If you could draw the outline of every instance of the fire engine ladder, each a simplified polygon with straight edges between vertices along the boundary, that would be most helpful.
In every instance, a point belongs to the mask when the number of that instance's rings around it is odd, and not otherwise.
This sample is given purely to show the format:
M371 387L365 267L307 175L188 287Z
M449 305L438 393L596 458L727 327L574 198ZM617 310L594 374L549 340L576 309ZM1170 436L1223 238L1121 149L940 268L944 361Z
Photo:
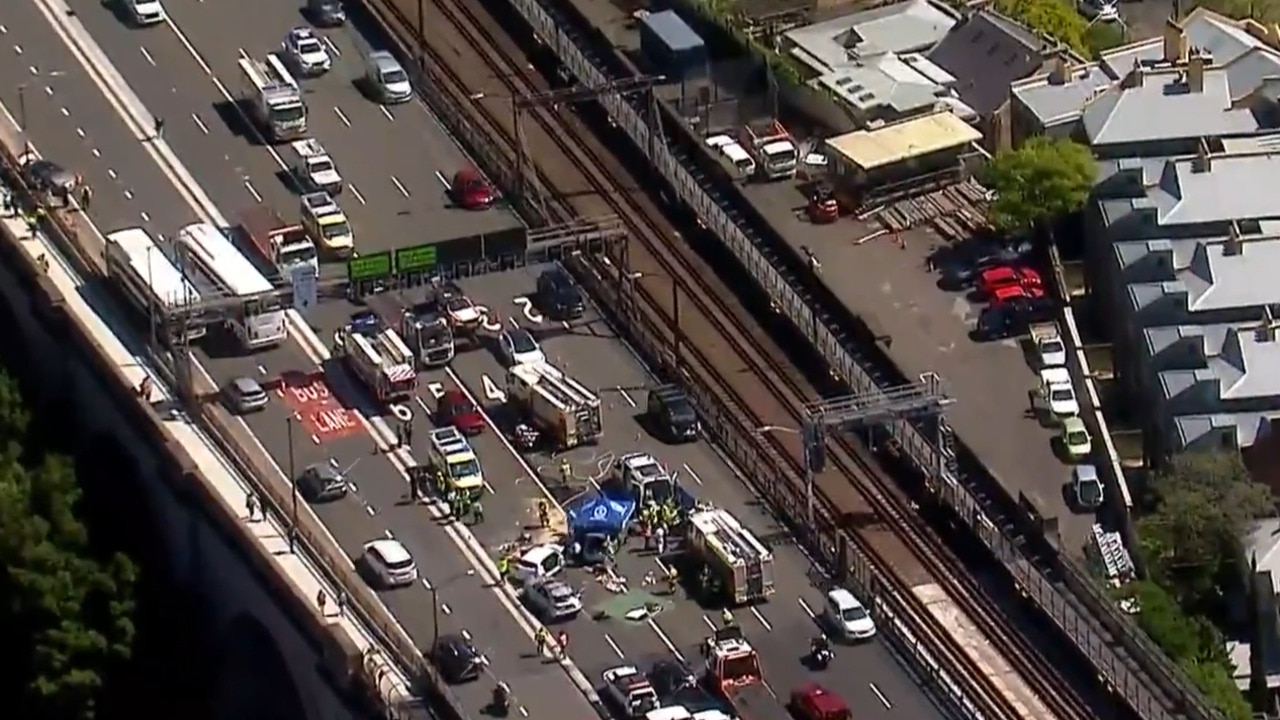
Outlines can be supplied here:
M727 550L730 550L741 563L744 577L746 595L753 598L765 596L765 557L758 549L757 545L746 536L747 530L738 525L731 523L722 515L718 515L713 518L716 535Z

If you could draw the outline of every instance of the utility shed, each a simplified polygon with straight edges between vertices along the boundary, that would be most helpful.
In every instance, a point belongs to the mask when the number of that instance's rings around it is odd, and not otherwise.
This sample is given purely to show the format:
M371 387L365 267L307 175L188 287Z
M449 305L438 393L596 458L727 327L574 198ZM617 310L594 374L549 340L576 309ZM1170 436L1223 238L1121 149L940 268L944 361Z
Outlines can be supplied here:
M640 22L641 50L658 71L674 81L704 75L707 63L707 54L704 41L675 11L666 10L648 15Z
M974 144L982 139L981 133L947 110L873 129L857 131L826 140L825 150L833 173L839 184L863 197L873 194L889 194L905 192L934 183L946 182L956 178L966 157L978 153Z

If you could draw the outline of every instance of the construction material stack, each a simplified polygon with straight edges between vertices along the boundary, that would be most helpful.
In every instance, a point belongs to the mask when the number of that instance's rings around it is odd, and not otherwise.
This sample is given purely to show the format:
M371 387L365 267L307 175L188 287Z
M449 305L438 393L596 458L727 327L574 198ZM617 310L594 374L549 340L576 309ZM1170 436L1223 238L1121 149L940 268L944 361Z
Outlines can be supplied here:
M507 394L509 402L519 414L543 433L555 449L562 450L597 441L602 436L602 422L601 405L597 396L579 382L547 361L518 365L510 368L507 375Z
M766 180L790 179L795 176L798 165L799 154L797 146L791 135L781 123L773 120L745 124L740 134L740 144L755 158L756 172Z
M318 139L310 138L291 142L291 148L295 156L294 172L307 192L323 191L333 195L339 195L343 188L343 181L334 161Z
M775 592L774 558L770 550L766 547L728 511L716 508L693 512L685 526L686 538L685 548L688 562L704 592L711 596L721 596L729 605L741 605L767 599Z
M272 52L264 62L243 56L238 62L242 77L240 97L246 110L270 142L275 143L301 138L307 131L307 111L298 83L278 56Z
M710 688L724 697L733 707L735 716L752 720L782 720L791 718L788 710L764 681L758 654L746 639L740 627L736 625L719 630L704 642L705 671L703 680Z
M392 402L406 399L414 393L417 387L417 374L411 362L412 354L393 329L382 329L371 337L348 327L338 331L335 337L335 349L344 357L354 373L366 384L377 399L382 402Z
M266 205L258 205L241 214L240 225L264 260L286 278L292 278L295 267L308 265L318 277L319 265L316 246L301 223L285 221L275 210Z
M460 493L475 497L482 495L485 489L485 483L480 463L468 440L455 427L443 427L430 432L429 458L430 464L436 471L439 482L437 490L446 497Z

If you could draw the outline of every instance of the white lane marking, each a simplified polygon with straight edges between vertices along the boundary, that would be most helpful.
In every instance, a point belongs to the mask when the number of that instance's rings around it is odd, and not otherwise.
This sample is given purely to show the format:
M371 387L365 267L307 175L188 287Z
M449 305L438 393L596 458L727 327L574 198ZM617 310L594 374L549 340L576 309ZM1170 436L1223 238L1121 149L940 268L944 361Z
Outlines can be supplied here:
M698 485L704 484L700 477L691 467L688 463L683 463L682 465L686 472Z
M750 610L751 612L766 630L771 632L773 630L773 626L768 621L762 613L755 607L751 605Z
M152 66L156 66L156 62L152 55L150 54L146 47L140 47L140 50L146 61Z
M362 205L366 205L367 201L354 184L348 184L348 188L352 194Z
M869 686L872 691L887 709L892 709L892 705L886 697L874 683L869 683Z
M209 130L205 123L201 120L199 116L193 113L191 116L193 120L203 134L209 134Z
M238 48L238 54L241 59L250 59L249 55L242 46L241 48ZM193 55L196 54L194 50L192 50ZM169 25L173 26L172 20Z
M408 198L410 197L410 193L402 183L396 176L392 175L390 178L392 182L399 191L404 197Z
M452 187L450 181L438 170L433 173L446 191L451 191Z
M333 55L339 57L342 55L341 51L335 43L327 36L321 35L323 41Z
M351 127L351 123L349 119L338 106L334 106L333 109L335 113L343 124L348 127Z
M446 615L450 615L452 611L450 607L447 603L440 602L440 607L441 611Z
M264 200L262 197L253 185L246 179L243 184L246 190L252 195L256 202L260 203Z
M91 151L94 157L100 159L101 157L101 153L99 149L95 148L94 147Z
M420 577L420 581L426 590L431 591L434 589L428 578L424 577Z
M705 614L700 616L700 618L708 628L714 632L716 629L715 625Z
M617 389L625 401L633 408L637 407L636 403L629 393L623 388L621 386L617 386Z
M28 69L31 75L36 76L39 74L39 69L33 65L28 67Z
M676 658L682 662L687 660L671 640L651 617L646 621L649 626L667 648Z
M118 179L118 175L114 169L108 168L107 173L110 178L114 180Z
M18 55L22 55L23 54L23 50L21 46L19 45L14 45L14 49L16 54Z
M394 121L394 117L387 107L384 105L378 105L383 115L390 121Z
M52 97L54 92L53 88L50 86L46 86L45 85L44 90L47 96Z
M77 127L75 131L78 137L82 139L86 138L86 134L82 127Z
M135 197L131 190L126 189L123 194L126 199L131 200Z
M152 220L148 213L144 211L145 212L140 212L140 217L143 223L148 223Z
M154 118L77 20L63 18L42 3L37 3L38 8L72 53L86 70L112 106L133 130L138 140L150 137L146 121ZM499 601L530 640L534 639L537 620L515 602L510 592L503 588L494 562L484 547L464 527L460 531L454 523L444 524L445 532L486 581ZM214 224L227 225L226 219L163 140L145 144L148 153L197 215ZM386 439L393 435L382 418L369 419L357 412L357 418L403 479L408 482L408 468L411 461L392 451ZM326 345L304 326L304 331L293 336L305 355L322 366L331 356ZM233 98L171 19L166 16L166 22L228 100ZM237 419L256 451L266 458L281 481L287 484L290 480L241 417ZM511 443L494 428L506 449L528 471L545 495L556 501ZM436 503L428 507L428 511L437 521L445 518L443 509ZM320 524L326 541L336 548L340 546L327 528ZM207 383L217 384L205 368L197 363L196 368ZM472 401L477 402L452 370L448 369L450 375ZM271 153L283 169L288 167L275 151ZM407 632L393 616L398 631L407 637ZM91 51L95 57L92 63L85 55ZM95 231L101 240L101 231L94 225ZM493 426L492 419L485 415L486 422ZM348 557L346 566L355 569ZM315 517L313 510L307 506L306 511ZM67 29L73 23L79 27Z
M388 529L384 530L384 534L387 539L390 540L394 540L395 538L392 532Z
M2 24L0 24L0 34L7 34L8 30L6 26Z
M625 660L625 655L613 638L608 633L604 633L604 637L607 643L620 660Z
M800 606L805 613L812 619L816 620L817 618L816 614L802 597L797 597L797 601Z
M65 117L70 117L70 113L69 109L64 106L60 108L60 113Z

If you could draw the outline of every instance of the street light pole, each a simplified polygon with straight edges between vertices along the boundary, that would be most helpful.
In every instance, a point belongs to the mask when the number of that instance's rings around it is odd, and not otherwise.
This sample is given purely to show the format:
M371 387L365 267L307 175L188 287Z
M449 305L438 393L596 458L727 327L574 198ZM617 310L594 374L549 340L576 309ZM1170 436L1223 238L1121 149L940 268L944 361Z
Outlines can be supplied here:
M815 475L813 469L814 463L809 442L805 439L802 443L802 462L804 469L803 479L805 492L806 512L806 523L809 528L814 528L814 507ZM805 434L803 430L784 426L772 425L765 425L756 429L756 434L761 435L770 432L780 432L788 434L799 435L804 438Z
M295 470L295 456L293 436L293 416L286 417L288 453L288 468L292 492L291 497L291 525L289 535L289 547L290 553L294 553L298 528L298 516L299 494L298 480Z
M424 30L424 0L417 0L417 21L418 47L418 64L420 70L425 70L425 64L426 40Z
M26 101L25 92L27 87L26 83L22 83L17 86L19 109L19 123L23 141L23 154L25 158L30 155L30 149L29 136L27 126Z
M436 646L440 636L440 624L439 620L440 608L440 604L438 598L438 591L450 585L454 582L463 578L475 577L475 569L469 568L463 574L454 576L448 579L439 586L433 584L428 581L425 584L431 598L432 612L432 624L433 622L432 635L431 652L435 652Z

